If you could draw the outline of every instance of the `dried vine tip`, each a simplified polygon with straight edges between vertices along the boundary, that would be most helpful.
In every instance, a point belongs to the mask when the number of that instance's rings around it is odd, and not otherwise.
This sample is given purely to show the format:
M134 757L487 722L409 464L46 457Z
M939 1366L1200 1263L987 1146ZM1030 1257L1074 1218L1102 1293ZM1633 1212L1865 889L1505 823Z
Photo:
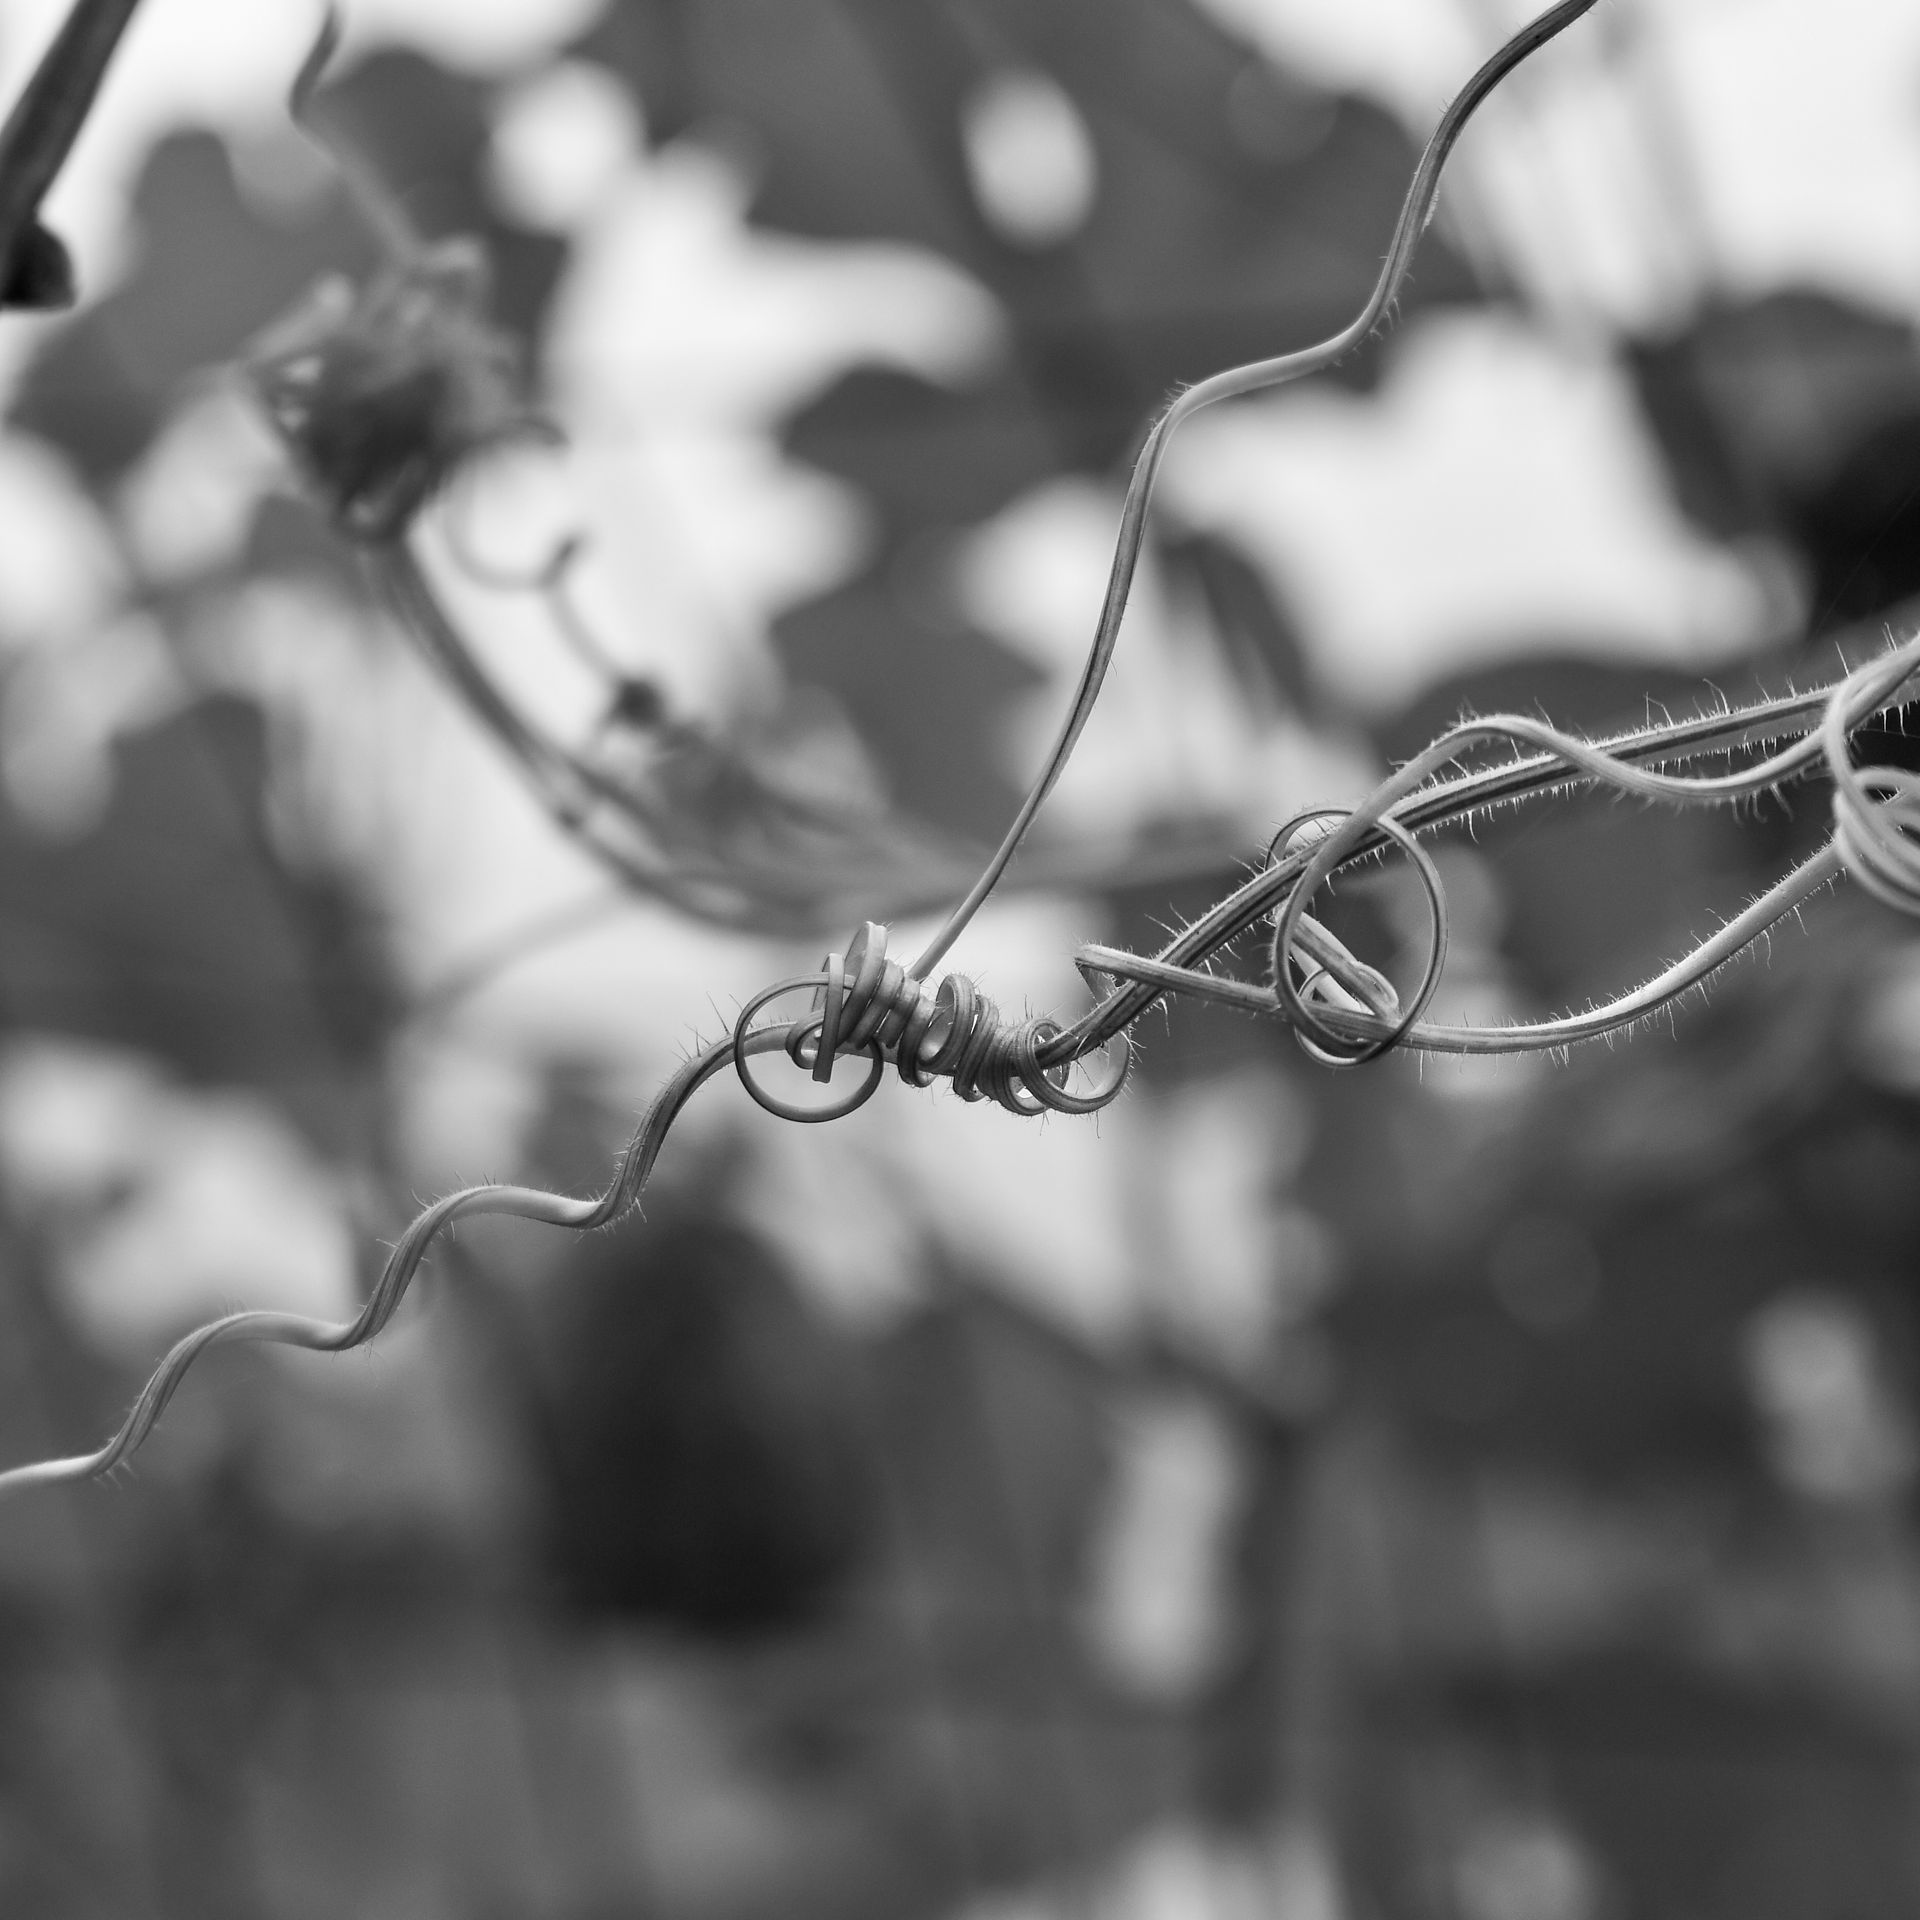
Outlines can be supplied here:
M486 316L492 279L482 243L468 236L421 244L379 184L313 129L309 112L316 88L342 37L342 16L331 5L290 89L291 116L325 148L386 257L387 265L358 291L338 276L321 282L298 306L256 339L243 359L244 371L306 480L345 535L366 545L396 542L471 455L527 428L527 414L518 397L517 351Z
M293 312L257 340L244 361L247 376L305 477L348 538L374 544L397 540L469 456L517 431L525 415L517 394L515 349L485 316L489 272L477 243L454 239L432 246L379 274L358 293L338 278L324 282Z
M1036 779L1002 841L975 882L908 971L919 979L943 959L999 882L1064 769L1095 706L1119 636L1137 566L1158 471L1171 437L1185 419L1214 402L1280 386L1330 367L1363 342L1388 313L1404 282L1433 207L1446 160L1474 112L1514 68L1598 4L1598 0L1563 0L1517 31L1485 62L1450 103L1423 152L1405 196L1385 260L1368 299L1348 325L1316 345L1216 373L1181 392L1152 422L1130 476L1108 582L1088 656L1064 720Z

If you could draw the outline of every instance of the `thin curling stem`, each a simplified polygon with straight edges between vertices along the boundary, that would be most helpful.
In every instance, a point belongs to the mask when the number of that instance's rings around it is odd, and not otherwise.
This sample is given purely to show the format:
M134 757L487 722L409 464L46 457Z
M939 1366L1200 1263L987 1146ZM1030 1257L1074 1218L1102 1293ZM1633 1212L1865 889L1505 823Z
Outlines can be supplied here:
M1431 213L1446 160L1471 116L1508 73L1596 4L1596 0L1564 0L1513 35L1479 70L1446 109L1419 162L1401 208L1388 253L1367 302L1350 323L1320 344L1218 373L1179 393L1152 424L1129 480L1109 581L1089 654L1064 721L1038 777L986 868L907 972L922 980L950 949L998 883L1060 777L1095 706L1117 643L1143 544L1151 498L1167 446L1177 428L1197 411L1218 401L1284 385L1334 365L1368 337L1398 296Z
M157 1366L115 1435L93 1452L26 1465L0 1473L0 1497L32 1487L64 1484L105 1476L133 1454L147 1438L198 1357L214 1345L262 1342L336 1354L363 1345L391 1321L433 1243L459 1220L489 1216L509 1216L584 1232L614 1223L634 1208L672 1126L692 1094L734 1059L735 1043L730 1039L711 1046L681 1067L657 1096L640 1123L607 1190L598 1197L576 1198L522 1186L487 1184L461 1190L424 1209L396 1244L363 1308L353 1319L337 1322L294 1313L256 1310L231 1313L184 1336Z
M323 9L320 28L291 85L288 97L288 116L336 169L357 215L389 263L401 263L418 256L422 240L397 203L357 155L336 145L313 119L312 108L321 81L344 36L344 21L339 7L331 1Z

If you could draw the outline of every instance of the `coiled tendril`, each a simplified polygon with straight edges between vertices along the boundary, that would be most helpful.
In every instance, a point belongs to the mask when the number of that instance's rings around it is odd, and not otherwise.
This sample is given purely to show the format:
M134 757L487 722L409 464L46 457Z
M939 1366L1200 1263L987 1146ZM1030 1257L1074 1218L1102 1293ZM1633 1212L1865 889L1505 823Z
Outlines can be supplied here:
M1029 1118L1048 1111L1086 1115L1116 1099L1130 1070L1131 1050L1123 1035L1113 1037L1118 1055L1106 1078L1084 1093L1069 1091L1067 1059L1043 1059L1043 1051L1066 1031L1057 1020L1030 1017L1010 1024L968 976L951 972L933 990L887 956L887 929L870 921L856 934L845 955L828 953L818 973L784 980L753 996L734 1027L735 1060L741 1082L757 1104L779 1117L815 1123L845 1116L872 1098L889 1063L908 1085L924 1088L943 1078L963 1101L992 1100L1010 1112ZM748 1070L748 1038L777 1031L788 1059L825 1085L840 1054L865 1052L871 1064L867 1076L848 1096L830 1106L804 1107L772 1095ZM812 1011L777 1028L753 1029L753 1018L773 1001L804 990L813 994Z

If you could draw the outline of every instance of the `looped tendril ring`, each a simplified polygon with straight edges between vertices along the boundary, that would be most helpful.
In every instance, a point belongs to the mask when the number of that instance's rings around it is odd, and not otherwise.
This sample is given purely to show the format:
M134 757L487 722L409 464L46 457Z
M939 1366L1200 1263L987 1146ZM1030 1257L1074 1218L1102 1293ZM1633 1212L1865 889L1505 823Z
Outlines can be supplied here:
M1829 704L1819 735L1822 754L1833 783L1834 848L1849 875L1876 900L1908 915L1920 915L1920 837L1920 777L1905 769L1885 766L1855 768L1850 751L1849 732L1865 715L1851 715L1841 697L1843 687Z
M1270 952L1270 985L1278 1007L1292 1019L1297 1044L1315 1060L1330 1067L1354 1067L1371 1062L1403 1043L1430 1004L1445 970L1449 941L1444 885L1434 860L1407 829L1389 816L1382 816L1379 826L1408 856L1422 885L1431 917L1428 955L1421 982L1403 1013L1390 982L1357 963L1345 979L1335 972L1334 937L1305 914L1310 892L1304 879L1276 917ZM1356 1043L1350 1034L1320 1017L1321 1004L1393 1022L1374 1040ZM1338 810L1320 810L1306 819L1339 818ZM1314 960L1310 969L1302 966L1303 952ZM1279 841L1292 837L1284 829Z
M1087 1114L1105 1107L1119 1095L1131 1068L1131 1049L1124 1037L1063 1054L1054 1046L1067 1031L1059 1022L1044 1017L1008 1022L968 976L950 972L932 989L887 955L888 929L869 921L855 935L845 955L829 953L815 974L791 978L764 989L746 1003L732 1030L736 1072L750 1096L766 1110L782 1118L813 1124L843 1117L871 1099L889 1062L907 1084L923 1088L944 1077L963 1101L988 1099L1025 1118L1048 1112ZM747 1042L773 1034L794 1066L826 1085L840 1055L864 1052L871 1063L863 1080L839 1101L810 1108L771 1093L747 1067L752 1054L772 1049ZM1067 1083L1072 1060L1103 1045L1115 1056L1103 1079L1078 1094ZM803 991L813 994L812 1008L783 1027L754 1028L755 1017L775 1000Z

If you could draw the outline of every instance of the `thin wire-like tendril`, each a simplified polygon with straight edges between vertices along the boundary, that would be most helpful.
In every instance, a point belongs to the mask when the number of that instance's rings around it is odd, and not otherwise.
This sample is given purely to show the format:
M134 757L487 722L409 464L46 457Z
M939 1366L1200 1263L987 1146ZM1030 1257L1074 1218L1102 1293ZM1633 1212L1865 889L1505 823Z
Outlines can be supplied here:
M736 1047L731 1039L710 1047L685 1064L667 1083L642 1120L607 1191L596 1198L573 1198L522 1186L491 1184L468 1187L440 1200L416 1217L394 1248L363 1308L353 1319L338 1322L290 1312L256 1310L230 1313L181 1338L158 1365L117 1432L94 1452L15 1468L0 1474L0 1493L97 1477L109 1473L141 1446L197 1358L215 1344L268 1343L336 1353L360 1346L378 1334L396 1313L433 1241L461 1219L505 1215L585 1232L614 1223L633 1208L675 1119L693 1093L734 1058Z
M1145 534L1152 494L1170 438L1187 418L1218 401L1284 385L1331 367L1363 342L1386 315L1402 287L1433 209L1446 160L1472 115L1509 72L1589 10L1598 0L1564 0L1515 33L1475 74L1447 108L1422 155L1402 205L1387 255L1368 300L1350 323L1318 345L1222 371L1177 394L1151 426L1130 477L1110 577L1092 645L1068 712L1038 776L997 850L972 887L908 969L913 978L924 978L951 948L998 883L1065 767L1096 703L1119 638Z
M750 1001L729 1038L709 1046L680 1068L648 1108L604 1194L583 1199L518 1185L484 1184L460 1190L420 1212L396 1244L362 1310L350 1320L336 1321L284 1311L248 1310L226 1315L181 1338L159 1363L116 1433L95 1451L0 1471L0 1495L108 1475L143 1444L200 1354L220 1344L273 1344L335 1354L366 1344L393 1319L434 1240L465 1218L508 1216L584 1232L612 1225L634 1209L670 1130L692 1094L730 1064L762 1105L796 1119L831 1119L850 1111L871 1093L877 1073L855 1095L819 1112L787 1106L766 1093L748 1074L747 1060L779 1050L825 1082L839 1053L856 1048L897 1064L902 1077L919 1086L946 1076L963 1098L993 1097L1014 1113L1089 1112L1118 1096L1132 1059L1124 1041L1106 1081L1086 1094L1069 1091L1064 1068L1043 1069L1036 1058L1039 1043L1059 1030L1052 1022L1029 1020L1008 1027L970 981L952 974L931 994L886 958L886 930L869 924L845 957L829 956L821 974L783 983ZM756 1029L750 1023L759 1006L786 990L811 989L822 1004L813 1016Z

